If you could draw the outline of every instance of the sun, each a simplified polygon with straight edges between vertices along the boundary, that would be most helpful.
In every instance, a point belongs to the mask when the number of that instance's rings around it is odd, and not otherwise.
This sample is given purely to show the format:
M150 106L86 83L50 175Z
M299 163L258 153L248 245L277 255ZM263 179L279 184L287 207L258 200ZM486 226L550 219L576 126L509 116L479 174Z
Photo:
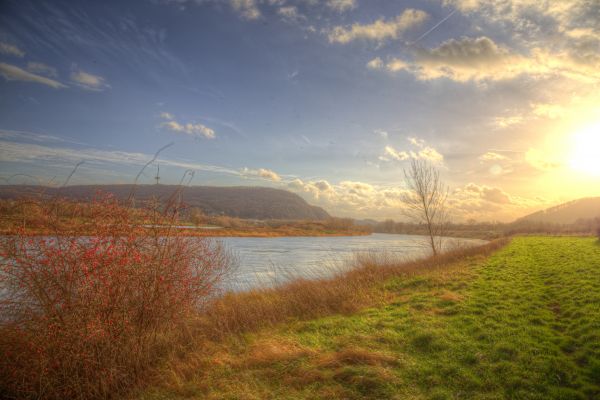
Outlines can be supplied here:
M571 154L570 164L573 169L578 171L584 173L600 176L600 122L590 125L574 135L573 138L573 150Z

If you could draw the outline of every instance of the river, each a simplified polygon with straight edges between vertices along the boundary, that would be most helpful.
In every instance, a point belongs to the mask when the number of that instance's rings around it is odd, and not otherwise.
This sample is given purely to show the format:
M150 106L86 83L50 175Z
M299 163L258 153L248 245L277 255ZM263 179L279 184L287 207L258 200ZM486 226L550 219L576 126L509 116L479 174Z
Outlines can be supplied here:
M413 235L387 234L376 233L366 236L320 237L287 237L265 238L229 237L220 239L234 255L236 259L236 268L227 279L225 286L232 290L245 290L261 286L273 286L295 278L314 278L325 277L352 267L356 255L368 253L390 257L399 260L407 260L423 257L430 253L425 237ZM473 246L486 243L484 240L447 238L444 247L449 247L458 243L465 246Z

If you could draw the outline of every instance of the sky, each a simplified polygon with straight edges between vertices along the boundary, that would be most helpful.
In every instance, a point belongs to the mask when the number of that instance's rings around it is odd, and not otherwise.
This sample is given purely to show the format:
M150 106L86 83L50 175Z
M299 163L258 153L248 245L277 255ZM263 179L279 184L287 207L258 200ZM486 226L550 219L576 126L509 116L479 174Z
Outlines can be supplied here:
M437 167L450 190L449 205L456 220L505 221L578 197L600 196L600 1L488 0L190 0L82 1L3 0L0 4L0 177L3 183L61 184L82 160L69 184L132 183L140 169L163 147L156 160L145 169L138 182L152 184L157 173L164 184L268 186L290 190L337 216L402 220L403 170L412 159L425 159Z

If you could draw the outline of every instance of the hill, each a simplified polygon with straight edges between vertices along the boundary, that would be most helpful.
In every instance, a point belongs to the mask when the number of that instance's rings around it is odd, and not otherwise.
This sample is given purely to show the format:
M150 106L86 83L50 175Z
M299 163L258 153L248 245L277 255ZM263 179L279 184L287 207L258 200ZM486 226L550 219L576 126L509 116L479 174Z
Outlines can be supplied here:
M535 222L555 224L572 224L579 220L589 220L600 216L600 197L590 197L576 200L546 209L526 216L519 219L514 222Z
M207 215L225 215L233 217L248 219L321 220L331 217L326 211L319 207L310 205L298 195L284 190L261 187L227 187L192 186L183 188L182 201L188 206L201 208ZM75 200L87 200L93 197L99 190L105 192L112 193L120 199L126 199L134 189L134 185L91 185L69 186L60 189L40 186L6 185L0 187L0 199L7 199L16 198L25 195L38 195L42 193L51 196L55 194L60 190L60 195ZM135 190L135 199L142 201L155 198L166 200L177 190L178 186L172 185L136 185Z

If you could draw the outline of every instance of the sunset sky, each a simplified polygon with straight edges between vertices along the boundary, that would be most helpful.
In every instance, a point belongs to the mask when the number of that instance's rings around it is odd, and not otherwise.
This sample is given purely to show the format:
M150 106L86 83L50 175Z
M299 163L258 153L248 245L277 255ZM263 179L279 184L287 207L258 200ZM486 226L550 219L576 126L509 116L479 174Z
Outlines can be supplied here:
M178 183L186 169L196 170L192 185L258 185L289 189L338 216L402 219L398 209L402 189L402 170L412 158L427 159L437 165L451 190L450 202L456 218L505 221L574 198L600 195L600 2L596 0L567 1L521 0L482 1L474 0L216 0L50 1L5 0L0 3L0 175L9 183L34 183L30 174L43 183L61 184L77 162L84 161L70 183L131 183L140 167L162 146L174 142L159 155L161 183ZM152 183L158 167L151 165L141 182Z

